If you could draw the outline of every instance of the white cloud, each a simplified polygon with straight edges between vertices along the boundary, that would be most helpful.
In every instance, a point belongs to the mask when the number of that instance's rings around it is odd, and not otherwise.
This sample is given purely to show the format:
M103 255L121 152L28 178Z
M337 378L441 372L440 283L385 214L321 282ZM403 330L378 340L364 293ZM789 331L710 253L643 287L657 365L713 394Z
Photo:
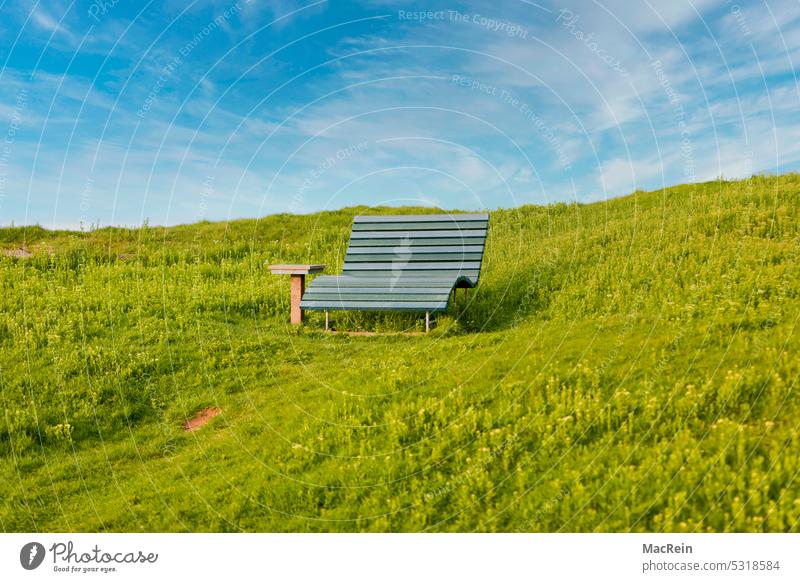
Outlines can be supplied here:
M627 194L651 184L652 179L658 177L664 169L659 161L635 161L623 158L619 158L602 163L600 175L600 184L604 194L608 198Z
M45 9L37 5L31 12L31 18L34 23L41 28L50 32L58 32L64 34L69 34L56 19L47 13Z

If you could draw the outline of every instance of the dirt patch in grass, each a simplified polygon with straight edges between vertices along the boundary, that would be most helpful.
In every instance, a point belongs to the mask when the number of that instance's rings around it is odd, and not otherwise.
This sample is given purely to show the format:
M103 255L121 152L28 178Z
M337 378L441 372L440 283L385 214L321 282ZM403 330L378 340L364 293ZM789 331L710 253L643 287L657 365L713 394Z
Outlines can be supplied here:
M4 249L3 252L6 256L13 258L27 259L33 256L33 253L29 252L26 248L22 247L23 248L11 249Z
M217 407L208 407L199 411L190 419L183 424L183 427L186 432L192 432L199 429L206 424L213 418L217 416L221 413L221 409Z

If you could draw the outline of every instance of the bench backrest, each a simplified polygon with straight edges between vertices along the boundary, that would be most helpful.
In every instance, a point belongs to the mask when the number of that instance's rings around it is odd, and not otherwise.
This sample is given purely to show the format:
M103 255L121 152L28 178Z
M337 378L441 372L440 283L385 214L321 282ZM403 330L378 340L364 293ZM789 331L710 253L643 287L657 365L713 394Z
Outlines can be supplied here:
M428 214L426 215L361 216L355 217L342 275L374 276L395 278L418 277L457 277L459 286L470 287L477 285L485 244L488 226L488 214Z

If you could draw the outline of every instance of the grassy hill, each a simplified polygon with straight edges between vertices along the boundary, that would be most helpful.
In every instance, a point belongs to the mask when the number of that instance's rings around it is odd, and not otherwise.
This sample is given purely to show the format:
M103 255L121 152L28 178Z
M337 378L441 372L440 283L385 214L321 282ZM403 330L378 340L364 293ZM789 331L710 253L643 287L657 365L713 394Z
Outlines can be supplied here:
M21 227L0 230L0 396L0 530L139 531L800 531L800 404L798 400L800 287L800 175L676 187L589 205L530 206L493 212L480 287L459 301L428 336L355 337L324 335L318 313L300 330L288 326L288 279L268 274L269 262L325 262L334 273L341 265L353 215L399 210L355 208L306 216L279 215L257 220L73 233ZM338 329L397 330L422 327L418 316L334 314ZM185 432L183 422L208 406L222 413L198 431Z

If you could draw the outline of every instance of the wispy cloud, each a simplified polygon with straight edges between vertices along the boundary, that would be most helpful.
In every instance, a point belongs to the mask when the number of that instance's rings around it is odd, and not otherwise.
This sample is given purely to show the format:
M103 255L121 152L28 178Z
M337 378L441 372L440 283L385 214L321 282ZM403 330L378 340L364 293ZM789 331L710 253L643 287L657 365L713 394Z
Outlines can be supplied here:
M71 31L67 29L64 22L67 13L64 13L58 18L49 12L40 2L30 8L30 19L38 28L55 35L60 35L71 42L75 42L75 37Z

